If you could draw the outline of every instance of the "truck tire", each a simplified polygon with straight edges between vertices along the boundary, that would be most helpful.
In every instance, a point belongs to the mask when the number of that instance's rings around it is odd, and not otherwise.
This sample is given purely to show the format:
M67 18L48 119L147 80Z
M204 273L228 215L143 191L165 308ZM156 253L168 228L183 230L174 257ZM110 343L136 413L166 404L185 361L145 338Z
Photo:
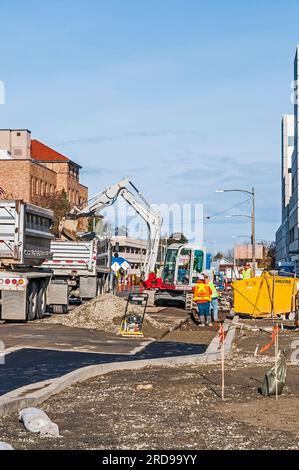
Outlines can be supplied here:
M44 317L46 311L47 303L47 298L46 294L47 288L45 284L45 283L42 282L39 287L38 293L37 296L37 319L38 317L40 319Z
M35 281L30 281L29 284L27 294L27 321L32 321L36 319L37 317L37 309L38 305L37 298L38 291L37 284Z

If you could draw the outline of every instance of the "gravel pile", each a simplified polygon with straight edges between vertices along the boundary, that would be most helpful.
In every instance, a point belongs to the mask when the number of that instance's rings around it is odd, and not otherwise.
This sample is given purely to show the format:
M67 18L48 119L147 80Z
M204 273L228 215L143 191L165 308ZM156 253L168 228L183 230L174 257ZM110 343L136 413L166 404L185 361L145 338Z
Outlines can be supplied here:
M100 330L109 333L114 333L119 325L126 308L126 300L111 294L106 294L95 298L90 301L75 308L66 315L62 314L57 314L42 320L43 323L57 324L61 324L66 326ZM163 325L148 316L145 317L144 325L149 324L154 328L160 329ZM138 306L130 306L128 311L133 313L142 313L144 309Z

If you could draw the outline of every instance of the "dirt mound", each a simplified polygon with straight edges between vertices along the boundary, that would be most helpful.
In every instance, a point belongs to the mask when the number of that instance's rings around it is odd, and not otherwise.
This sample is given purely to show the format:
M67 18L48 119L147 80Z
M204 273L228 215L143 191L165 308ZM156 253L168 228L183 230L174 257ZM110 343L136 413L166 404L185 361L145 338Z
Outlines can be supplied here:
M122 317L125 311L126 305L126 300L111 294L105 294L77 307L66 315L59 314L43 320L41 321L53 324L62 324L66 326L100 330L109 333L115 332L120 323ZM161 329L162 325L155 320L147 316L144 322L144 327L150 326L154 329ZM142 313L143 309L138 306L130 306L128 312Z

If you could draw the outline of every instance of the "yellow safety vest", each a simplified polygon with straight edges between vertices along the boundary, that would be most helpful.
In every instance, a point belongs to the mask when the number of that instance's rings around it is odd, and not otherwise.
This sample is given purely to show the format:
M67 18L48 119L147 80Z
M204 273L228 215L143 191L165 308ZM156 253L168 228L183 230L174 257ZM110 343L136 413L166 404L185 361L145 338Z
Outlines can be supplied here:
M251 276L251 268L247 269L247 270L243 272L243 279L249 279Z
M213 281L210 281L209 284L210 289L211 287L212 293L212 299L217 298L218 298L218 293L215 285Z

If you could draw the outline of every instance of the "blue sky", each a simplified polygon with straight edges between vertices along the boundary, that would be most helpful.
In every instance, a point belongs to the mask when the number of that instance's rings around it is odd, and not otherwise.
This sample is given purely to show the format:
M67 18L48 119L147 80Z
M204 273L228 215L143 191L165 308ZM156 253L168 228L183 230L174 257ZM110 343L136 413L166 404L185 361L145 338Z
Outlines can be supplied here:
M297 1L159 0L79 0L9 1L1 0L0 55L1 59L0 78L6 84L6 104L0 107L0 128L30 128L33 136L72 158L83 166L82 182L90 187L90 195L128 175L152 203L203 203L205 215L212 215L230 208L246 198L239 194L216 194L214 189L238 187L249 189L254 185L257 195L257 238L272 240L280 221L280 123L282 114L291 111L290 101L293 60L296 45L299 41L299 6ZM250 230L248 218L228 219L223 215L212 218L204 224L205 238L213 242L214 249L225 249L233 245L232 235L247 235ZM249 213L249 202L228 213Z

